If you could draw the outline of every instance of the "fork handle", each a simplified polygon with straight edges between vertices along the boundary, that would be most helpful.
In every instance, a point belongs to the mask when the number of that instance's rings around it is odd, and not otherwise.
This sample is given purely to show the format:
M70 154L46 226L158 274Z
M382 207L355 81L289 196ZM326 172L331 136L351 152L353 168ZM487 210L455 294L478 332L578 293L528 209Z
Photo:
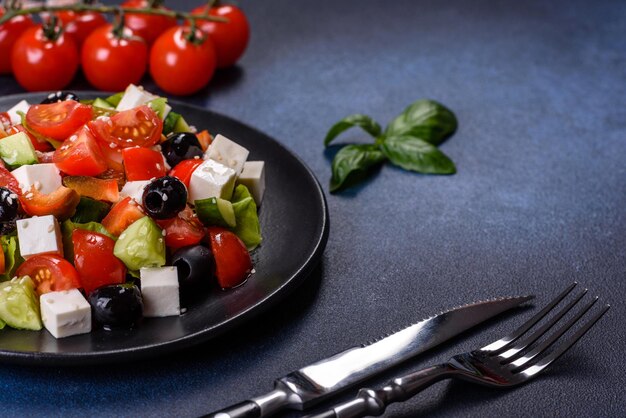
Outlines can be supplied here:
M377 390L366 388L360 389L357 395L353 400L340 404L329 410L320 414L307 417L310 418L357 418L369 416L381 416L385 411L387 406L392 403L405 401L431 385L450 376L454 372L449 364L445 363L424 369L393 380L386 386Z

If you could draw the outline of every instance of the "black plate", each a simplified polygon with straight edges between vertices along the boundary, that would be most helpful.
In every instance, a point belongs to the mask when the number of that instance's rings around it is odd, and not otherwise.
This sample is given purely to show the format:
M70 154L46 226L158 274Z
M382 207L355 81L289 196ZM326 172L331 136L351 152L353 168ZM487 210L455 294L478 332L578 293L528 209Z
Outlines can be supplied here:
M215 291L205 300L190 308L180 317L148 318L135 330L110 332L99 330L86 334L57 340L45 330L38 332L13 330L6 327L0 333L0 361L26 364L67 365L104 363L158 355L205 341L239 324L279 301L304 280L321 258L328 235L328 216L325 198L318 181L301 160L272 138L234 119L200 108L177 102L171 102L174 110L182 114L189 123L201 129L209 129L213 134L220 133L236 141L250 150L249 160L262 160L266 162L266 192L259 214L264 242L253 254L255 273L244 285L229 291ZM11 95L0 99L0 109L8 109L23 98L35 104L43 98L42 94ZM95 93L82 93L79 97L92 98Z

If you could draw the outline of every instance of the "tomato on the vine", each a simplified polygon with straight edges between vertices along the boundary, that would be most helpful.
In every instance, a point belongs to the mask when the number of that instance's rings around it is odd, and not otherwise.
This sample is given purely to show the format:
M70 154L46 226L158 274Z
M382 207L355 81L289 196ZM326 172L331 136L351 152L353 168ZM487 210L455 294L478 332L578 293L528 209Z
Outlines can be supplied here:
M51 38L55 39L49 39L41 26L35 26L24 31L14 44L11 55L11 64L14 75L20 85L30 91L61 90L71 82L78 68L79 58L77 46L73 38L57 31Z
M78 12L70 10L62 11L56 13L57 17L63 22L65 33L73 37L79 48L82 46L86 38L96 29L107 24L107 21L103 15L99 13L90 11L84 12Z
M198 30L192 34L190 29L185 27L175 27L166 31L155 41L150 53L150 73L158 86L167 92L176 95L188 95L196 92L208 84L216 68L216 57L214 47L207 35Z
M21 16L16 16L0 26L0 74L6 74L11 73L11 51L15 43L25 30L35 25L33 21L29 16ZM4 9L0 8L0 16L4 16Z
M161 136L163 126L162 121L156 112L146 105L144 105L117 113L109 118L99 118L93 121L89 122L89 127L95 135L97 139L114 147L128 148L137 146L144 147L148 147L157 143Z
M83 45L81 53L82 67L86 77L93 86L101 90L112 91L124 90L130 84L137 84L143 76L147 68L148 60L148 47L144 40L133 35L131 31L126 29L121 37L116 34L112 25L106 25L96 29L88 36Z
M176 25L176 19L172 17L157 15L141 14L127 13L125 16L125 25L133 31L133 33L142 38L150 45L165 31L171 27ZM161 5L152 5L156 1L144 0L127 0L120 6L130 8L152 8L164 10L170 10Z
M66 100L60 102L34 105L30 107L26 114L26 122L29 128L46 137L61 141L63 141L92 119L93 113L93 109L91 106L82 104L73 100Z
M194 15L204 15L208 12L209 16L225 17L229 22L219 22L207 20L197 20L198 27L210 36L215 48L217 59L217 67L222 68L234 65L243 54L248 44L250 34L249 23L244 13L238 7L231 5L224 5L210 8L206 5L194 9L191 13Z

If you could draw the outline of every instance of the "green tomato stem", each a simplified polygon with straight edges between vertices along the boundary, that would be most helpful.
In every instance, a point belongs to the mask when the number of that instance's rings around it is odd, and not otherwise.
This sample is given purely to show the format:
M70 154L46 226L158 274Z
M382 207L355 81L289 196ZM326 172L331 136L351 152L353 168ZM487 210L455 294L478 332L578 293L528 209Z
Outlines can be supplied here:
M17 16L24 15L30 15L44 13L52 13L62 11L73 11L78 13L87 12L95 12L105 14L115 14L120 12L137 14L156 15L171 17L180 20L188 20L194 22L199 19L228 23L228 19L217 16L212 16L208 14L192 15L191 13L157 8L135 8L112 6L82 4L78 4L62 6L46 6L44 5L26 8L9 8L6 12L0 19L0 25Z

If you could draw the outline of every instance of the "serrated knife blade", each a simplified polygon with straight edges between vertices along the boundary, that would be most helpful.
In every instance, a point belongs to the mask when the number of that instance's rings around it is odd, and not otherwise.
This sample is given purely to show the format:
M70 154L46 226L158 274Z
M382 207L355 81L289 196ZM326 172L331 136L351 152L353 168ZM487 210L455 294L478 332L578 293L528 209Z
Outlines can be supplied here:
M522 297L507 297L482 301L453 308L439 313L381 338L341 352L333 356L304 367L275 381L275 389L270 392L208 415L214 418L251 418L268 417L283 409L292 409L303 410L349 387L386 370L439 344L503 312L518 306L534 297L524 296Z

